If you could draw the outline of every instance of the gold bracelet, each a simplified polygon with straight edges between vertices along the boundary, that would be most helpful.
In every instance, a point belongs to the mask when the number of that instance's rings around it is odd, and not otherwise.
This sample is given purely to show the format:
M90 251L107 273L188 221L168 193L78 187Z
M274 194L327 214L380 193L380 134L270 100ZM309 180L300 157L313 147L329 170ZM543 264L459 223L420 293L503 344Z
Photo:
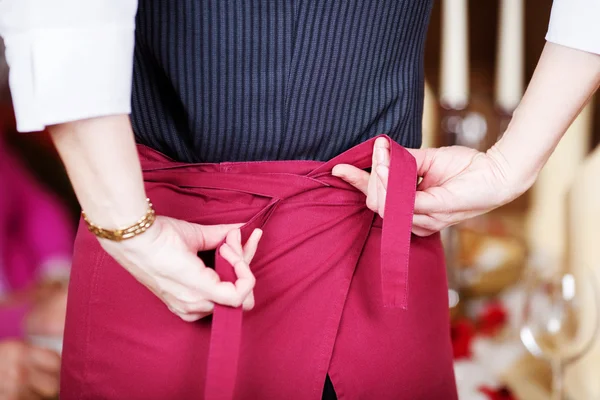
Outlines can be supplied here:
M130 226L123 228L112 230L101 228L89 221L84 211L82 211L82 216L87 225L89 231L99 238L108 239L108 240L120 242L120 241L132 238L146 231L154 223L156 216L150 199L146 199L148 205L148 209L145 215L135 223Z

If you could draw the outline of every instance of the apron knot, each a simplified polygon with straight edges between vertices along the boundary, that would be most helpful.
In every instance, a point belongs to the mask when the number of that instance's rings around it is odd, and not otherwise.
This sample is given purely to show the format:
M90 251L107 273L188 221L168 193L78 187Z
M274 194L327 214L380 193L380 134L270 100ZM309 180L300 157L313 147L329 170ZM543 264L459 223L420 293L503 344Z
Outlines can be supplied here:
M390 172L385 205L386 213L383 222L380 256L381 282L383 306L406 309L408 305L408 276L412 223L417 182L417 171L415 159L407 150L385 135L380 135L390 142ZM205 400L232 400L235 395L235 386L241 341L242 317L242 308L232 308L216 304L213 316L205 391ZM362 169L371 167L373 147L377 137L358 145L313 169L296 182L293 176L288 177L288 188L274 198L265 185L261 185L258 176L254 181L254 189L273 199L272 203L263 211L242 228L243 241L247 239L253 228L262 226L276 207L279 199L297 191L307 190L325 184L318 179L324 175L331 176L331 171L336 164L350 164ZM232 267L216 252L216 270L223 281L235 281L236 277ZM217 188L226 177L219 175L219 182L211 182ZM178 175L178 179L185 179L185 175ZM184 187L186 182L180 182Z

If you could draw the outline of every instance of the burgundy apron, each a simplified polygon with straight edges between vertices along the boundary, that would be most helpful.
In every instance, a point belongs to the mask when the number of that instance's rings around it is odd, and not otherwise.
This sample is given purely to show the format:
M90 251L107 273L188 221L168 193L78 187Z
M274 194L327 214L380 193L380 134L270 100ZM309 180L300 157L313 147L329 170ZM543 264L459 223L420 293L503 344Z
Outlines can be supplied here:
M241 231L244 242L255 227L265 231L251 267L256 277L255 308L249 312L217 305L212 317L190 324L171 314L161 301L139 284L101 249L95 239L83 228L78 234L70 289L60 399L193 399L220 400L243 399L321 399L326 373L330 376L339 399L367 399L456 400L450 341L446 278L439 234L424 238L410 237L416 184L416 165L411 155L390 138L391 160L385 221L366 208L364 195L330 173L335 164L346 163L362 168L371 167L374 138L361 144L327 162L289 161L189 164L175 162L144 146L139 148L148 194L159 214L203 224L246 222ZM200 254L209 264L213 256L215 268L223 280L236 280L232 267L218 255Z

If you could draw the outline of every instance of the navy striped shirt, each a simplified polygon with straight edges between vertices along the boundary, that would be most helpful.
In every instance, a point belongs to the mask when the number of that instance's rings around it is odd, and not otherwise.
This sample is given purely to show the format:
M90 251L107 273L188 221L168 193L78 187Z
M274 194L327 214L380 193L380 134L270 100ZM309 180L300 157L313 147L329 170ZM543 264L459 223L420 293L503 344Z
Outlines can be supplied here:
M381 133L386 133L405 147L420 147L424 81L423 60L426 34L432 0L140 0L137 19L132 121L137 140L180 161L199 162L300 159L323 160L330 158L357 144Z

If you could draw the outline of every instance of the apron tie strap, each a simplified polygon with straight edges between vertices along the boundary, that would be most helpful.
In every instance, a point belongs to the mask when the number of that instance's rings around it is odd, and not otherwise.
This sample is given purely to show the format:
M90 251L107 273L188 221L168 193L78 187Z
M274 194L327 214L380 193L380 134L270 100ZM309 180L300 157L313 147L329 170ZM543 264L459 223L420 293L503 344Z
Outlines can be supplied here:
M383 218L383 229L381 241L381 274L383 303L385 307L399 307L407 310L408 304L408 275L411 237L417 182L417 170L415 158L404 148L389 138L390 146L390 172L385 204L385 218Z

